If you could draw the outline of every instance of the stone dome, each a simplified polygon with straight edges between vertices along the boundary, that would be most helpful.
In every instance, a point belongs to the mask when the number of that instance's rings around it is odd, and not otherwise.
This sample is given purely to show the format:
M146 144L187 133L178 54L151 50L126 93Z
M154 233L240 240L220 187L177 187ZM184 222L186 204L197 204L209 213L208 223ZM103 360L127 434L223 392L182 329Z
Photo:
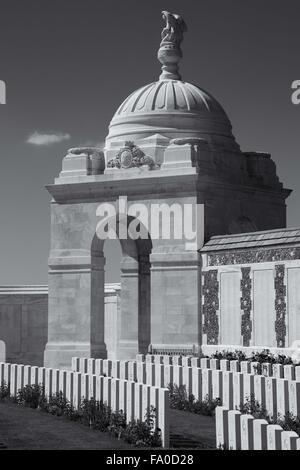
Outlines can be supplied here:
M182 57L180 45L183 39L183 33L188 30L181 16L162 11L166 25L162 32L162 39L158 53L158 59L162 65L162 72L158 81L146 85L135 91L123 102L114 115L109 126L109 133L106 139L106 151L128 141L132 141L139 144L144 140L158 135L168 141L175 138L203 138L213 147L223 148L230 151L239 151L239 147L236 143L232 133L231 123L221 105L210 94L198 87L182 80L178 68L178 64Z
M161 134L168 138L187 137L202 137L210 141L225 140L231 143L230 147L237 147L232 134L230 121L221 105L207 92L192 84L184 81L167 79L151 83L137 90L127 97L118 109L111 120L107 142L116 140L123 141L130 140L134 141L149 137L155 134Z
M164 80L149 84L137 90L128 97L121 105L115 114L114 119L120 117L129 116L133 113L146 113L159 111L168 113L173 112L206 113L213 113L226 117L225 113L219 103L207 93L194 85L180 80Z

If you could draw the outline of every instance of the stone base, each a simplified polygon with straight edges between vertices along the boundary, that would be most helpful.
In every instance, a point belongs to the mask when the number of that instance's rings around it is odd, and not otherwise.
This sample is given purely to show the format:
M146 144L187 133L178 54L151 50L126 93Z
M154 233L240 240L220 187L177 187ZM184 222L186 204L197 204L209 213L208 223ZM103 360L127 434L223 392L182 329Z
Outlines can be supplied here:
M150 354L171 355L198 355L200 350L200 346L198 345L192 344L186 343L188 344L151 344L148 350L152 353Z
M63 343L48 343L45 350L44 355L44 366L50 368L55 368L67 370L71 369L71 363L72 357L84 357L91 358L89 357L107 359L107 351L105 345L99 346L91 351L91 347L89 343L69 343L71 344Z
M139 354L139 350L138 341L130 340L122 340L118 342L117 355L117 359L120 360L134 360L136 359L136 355Z

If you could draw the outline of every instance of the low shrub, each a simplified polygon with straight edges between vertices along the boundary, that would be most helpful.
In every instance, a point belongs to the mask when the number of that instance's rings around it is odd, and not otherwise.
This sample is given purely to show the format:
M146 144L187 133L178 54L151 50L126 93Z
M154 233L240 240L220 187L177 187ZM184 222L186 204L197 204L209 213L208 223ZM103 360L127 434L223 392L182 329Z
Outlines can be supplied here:
M279 425L286 431L293 431L297 433L300 437L300 417L296 416L289 412L287 412L284 416L278 415L276 420L277 421L273 423Z
M4 382L1 386L0 384L0 401L3 401L9 398L10 396L10 385Z
M18 390L15 400L17 404L35 409L39 407L40 401L43 399L44 395L44 388L40 385L26 385L26 386Z
M245 402L243 404L240 408L239 411L243 414L250 414L256 419L266 419L268 422L269 418L266 409L261 405L259 401L256 400L253 394L251 394L251 396L246 398Z
M209 416L214 416L216 407L222 404L220 398L215 399L211 399L208 395L201 401L195 399L194 395L187 395L186 386L184 385L168 384L170 403L170 408L187 411L198 414Z
M197 400L193 403L191 411L194 413L199 414L206 416L214 416L216 407L222 405L222 402L220 398L212 399L207 395L202 401Z
M220 360L225 359L230 361L231 360L246 361L247 359L246 354L243 352L239 350L233 351L227 351L223 350L222 352L217 351L213 354L212 354L211 358Z
M92 428L103 432L107 430L110 424L112 415L113 414L111 410L107 405L102 402L96 401L93 397L89 400L86 399L82 401L79 412L79 418L82 424L86 425Z
M149 409L148 409L145 415L145 421L133 420L125 429L123 435L124 440L129 443L134 444L138 447L162 447L161 434L161 430L155 427L156 410L153 406Z
M47 398L43 393L40 398L39 404L39 408L43 411L56 416L69 416L70 412L72 408L69 401L67 400L62 392L54 394Z
M290 365L294 363L291 357L282 354L276 355L271 353L269 349L265 349L259 352L253 352L251 357L247 357L245 353L239 350L231 351L217 351L211 355L211 358L216 359L222 360L223 359L232 360L253 362L257 362L260 364L266 363L275 364Z

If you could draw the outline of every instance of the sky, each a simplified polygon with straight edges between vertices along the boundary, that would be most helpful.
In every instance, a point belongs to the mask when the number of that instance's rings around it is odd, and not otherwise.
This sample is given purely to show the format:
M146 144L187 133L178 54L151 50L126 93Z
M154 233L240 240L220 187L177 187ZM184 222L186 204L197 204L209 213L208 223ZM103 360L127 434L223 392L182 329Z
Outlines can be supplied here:
M7 103L0 107L0 284L46 284L50 237L50 197L45 188L60 173L62 160L68 148L79 145L100 143L104 141L111 118L122 101L135 89L158 79L160 68L156 56L163 24L160 11L168 10L182 15L189 27L182 45L184 56L180 69L183 79L198 85L212 94L224 107L232 123L234 134L243 151L266 151L272 154L280 179L286 187L295 190L288 200L288 227L300 226L300 169L299 146L300 105L293 105L291 99L291 83L300 79L299 49L300 37L299 21L300 13L300 0L183 0L7 0L0 0L0 79L7 83ZM111 272L107 281L117 280L115 272Z

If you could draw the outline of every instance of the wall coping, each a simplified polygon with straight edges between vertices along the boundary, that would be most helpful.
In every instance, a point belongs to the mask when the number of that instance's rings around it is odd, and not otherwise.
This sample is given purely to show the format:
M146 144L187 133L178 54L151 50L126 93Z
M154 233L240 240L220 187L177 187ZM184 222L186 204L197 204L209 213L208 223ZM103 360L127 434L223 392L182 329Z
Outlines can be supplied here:
M48 285L2 285L0 288L0 295L34 295L32 294L41 295L48 295ZM105 283L105 293L110 293L115 292L121 290L121 286L120 283Z

